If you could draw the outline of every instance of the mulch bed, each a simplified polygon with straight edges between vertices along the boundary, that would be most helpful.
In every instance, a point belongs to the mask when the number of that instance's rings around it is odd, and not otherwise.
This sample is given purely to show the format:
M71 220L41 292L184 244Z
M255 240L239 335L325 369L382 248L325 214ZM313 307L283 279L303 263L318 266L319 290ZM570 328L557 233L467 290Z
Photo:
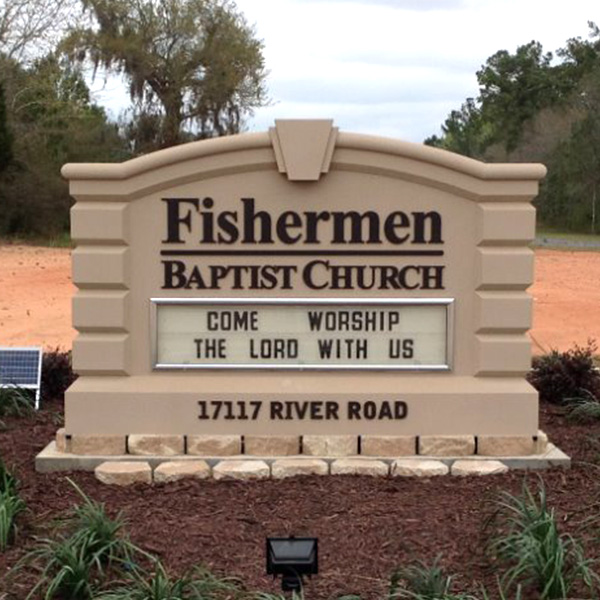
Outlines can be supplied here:
M242 482L191 481L120 488L99 484L90 473L37 474L34 469L34 457L54 435L61 406L55 401L31 419L6 420L6 429L0 432L0 455L21 481L21 494L30 510L20 519L18 543L0 556L0 598L25 598L34 576L23 569L16 577L7 577L21 556L34 545L34 536L49 535L57 519L79 499L65 477L70 476L90 497L106 503L110 514L125 513L131 538L138 545L160 557L171 572L179 573L196 564L204 564L220 575L240 577L247 589L279 593L279 583L265 576L264 544L267 535L319 536L320 574L307 584L306 598L335 598L344 594L357 594L366 599L383 597L393 569L419 560L431 562L439 555L447 572L455 575L455 589L479 594L481 583L495 591L497 572L484 550L495 500L502 489L518 494L525 476L534 484L537 475L514 471L504 475L479 478L385 479L352 476L302 477L280 481ZM589 557L600 557L600 549L586 520L598 513L600 449L600 426L583 426L567 423L557 408L542 406L541 426L558 446L574 459L571 470L557 469L542 472L551 505L555 508L563 530L577 534L585 542Z

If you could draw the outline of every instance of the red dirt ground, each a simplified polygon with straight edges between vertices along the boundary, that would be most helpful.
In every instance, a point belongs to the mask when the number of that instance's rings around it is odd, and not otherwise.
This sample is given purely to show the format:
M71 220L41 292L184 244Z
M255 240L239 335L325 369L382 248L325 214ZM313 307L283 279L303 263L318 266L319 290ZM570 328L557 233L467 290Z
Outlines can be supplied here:
M0 245L0 345L40 345L50 350L58 347L69 349L76 334L71 325L71 300L74 290L70 275L70 249L12 245ZM536 267L535 284L529 289L534 299L534 316L531 334L534 353L541 353L552 348L566 350L576 343L584 346L589 338L600 339L600 252L538 250L536 254Z

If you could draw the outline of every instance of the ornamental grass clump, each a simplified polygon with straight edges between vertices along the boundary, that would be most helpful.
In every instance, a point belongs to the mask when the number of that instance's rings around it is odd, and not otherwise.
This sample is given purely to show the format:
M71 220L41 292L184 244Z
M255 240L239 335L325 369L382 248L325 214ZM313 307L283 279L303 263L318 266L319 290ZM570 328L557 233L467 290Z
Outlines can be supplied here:
M37 570L38 579L28 598L41 591L45 600L54 598L85 599L93 597L94 591L106 581L108 571L112 568L121 569L133 568L133 562L137 555L148 557L147 554L132 544L124 532L124 520L120 514L113 519L107 515L104 504L92 500L75 484L69 480L82 499L81 503L72 509L66 520L65 531L58 534L56 538L38 539L38 545L23 559L23 563Z
M20 497L17 490L17 480L7 469L1 459L0 461L0 552L4 552L13 541L16 535L16 518L18 514L25 510L25 503Z
M548 508L546 494L543 482L540 478L537 493L533 492L525 482L520 496L514 496L507 492L502 492L498 505L499 531L491 543L490 549L497 558L507 569L501 579L502 588L509 592L520 585L525 589L535 589L540 600L563 599L569 597L575 587L581 585L593 594L599 579L592 569L592 561L585 559L583 549L577 540L571 536L560 532L552 509Z
M132 569L127 578L120 586L112 590L105 591L95 596L93 600L213 600L231 598L240 594L240 588L235 580L218 578L208 570L196 568L179 577L170 576L160 561L156 560L152 572L148 573L137 568Z
M418 600L477 600L474 596L462 593L451 593L452 577L445 574L439 563L439 556L431 565L418 561L412 565L396 570L391 577L389 595L390 599L396 598Z
M99 584L103 574L103 564L99 557L84 543L79 543L70 538L61 538L57 539L43 539L38 541L38 547L28 554L26 558L27 562L35 567L40 564L38 580L26 598L32 598L39 590L44 600L63 598L71 600L79 600L91 598L95 587Z

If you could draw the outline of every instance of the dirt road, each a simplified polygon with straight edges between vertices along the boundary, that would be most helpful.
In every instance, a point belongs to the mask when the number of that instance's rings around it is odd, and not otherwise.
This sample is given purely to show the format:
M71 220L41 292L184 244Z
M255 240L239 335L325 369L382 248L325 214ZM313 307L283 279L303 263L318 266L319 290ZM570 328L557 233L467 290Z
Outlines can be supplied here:
M0 345L40 345L44 347L69 349L76 334L71 325L71 300L74 290L70 275L70 250L12 245L0 245ZM536 271L535 282L530 291L534 298L534 316L532 333L533 351L539 353L550 348L567 349L575 343L584 345L590 337L600 340L600 252L575 252L538 249L536 253Z

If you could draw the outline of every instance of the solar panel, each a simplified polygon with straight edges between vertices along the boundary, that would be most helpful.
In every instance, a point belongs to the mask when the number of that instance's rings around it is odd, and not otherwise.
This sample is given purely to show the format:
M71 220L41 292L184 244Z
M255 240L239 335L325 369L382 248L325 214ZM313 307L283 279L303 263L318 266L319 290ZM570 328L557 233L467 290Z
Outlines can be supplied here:
M37 347L0 347L0 387L19 387L28 389L32 389L36 391L35 403L36 409L39 408L39 404L41 377L42 348Z

